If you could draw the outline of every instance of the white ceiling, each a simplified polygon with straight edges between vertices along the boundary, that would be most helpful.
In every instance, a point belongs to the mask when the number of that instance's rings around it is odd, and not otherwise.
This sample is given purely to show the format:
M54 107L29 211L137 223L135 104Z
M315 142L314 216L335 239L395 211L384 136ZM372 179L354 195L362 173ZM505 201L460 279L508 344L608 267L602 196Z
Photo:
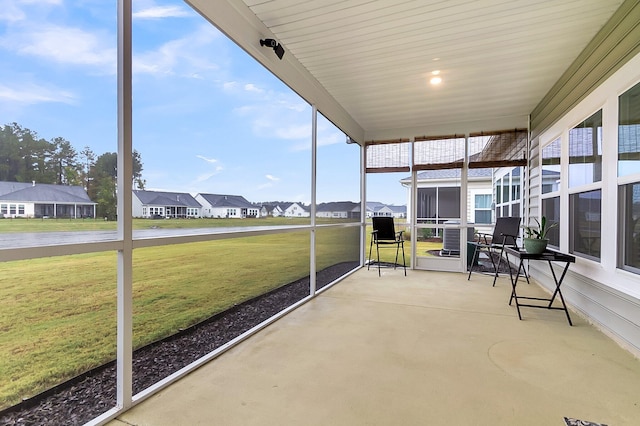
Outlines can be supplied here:
M504 123L506 127L526 126L526 118L576 57L621 4L620 0L244 0L226 0L247 21L255 20L254 30L266 27L260 36L274 36L287 50L283 62L297 60L296 66L308 72L348 114L362 129L365 135L393 135L393 130L437 127L447 123L475 122ZM257 40L248 43L223 21L225 15L203 8L200 12L278 75L281 66L273 53L270 58L262 59L255 53ZM439 70L443 81L439 86L430 86L429 81L433 70ZM296 84L283 69L280 77L295 89ZM207 1L193 0L194 7Z

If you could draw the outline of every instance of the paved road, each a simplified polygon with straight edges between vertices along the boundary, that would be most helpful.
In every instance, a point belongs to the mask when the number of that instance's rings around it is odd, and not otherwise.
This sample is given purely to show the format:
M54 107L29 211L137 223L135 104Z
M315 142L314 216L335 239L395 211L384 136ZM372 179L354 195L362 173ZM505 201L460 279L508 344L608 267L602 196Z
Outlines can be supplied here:
M0 234L0 250L7 249L37 247L74 244L117 241L117 231L80 231L78 232L53 232L31 233L10 233ZM230 227L208 228L164 229L160 228L154 229L133 230L133 240L142 239L215 234L234 232L243 232L295 228L291 226L255 226L253 227Z

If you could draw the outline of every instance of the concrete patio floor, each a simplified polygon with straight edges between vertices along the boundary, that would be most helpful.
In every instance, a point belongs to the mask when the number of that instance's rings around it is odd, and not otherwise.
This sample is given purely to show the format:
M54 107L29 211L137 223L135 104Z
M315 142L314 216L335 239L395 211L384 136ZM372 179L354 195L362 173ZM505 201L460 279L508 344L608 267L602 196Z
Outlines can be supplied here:
M515 307L507 305L511 288L507 277L500 278L495 287L491 287L492 277L475 273L468 282L465 274L411 271L404 277L401 270L384 270L382 275L362 268L327 291L199 369L109 422L110 426L137 425L513 425L563 425L566 417L618 426L640 424L640 361L571 310L574 327L569 326L563 311L522 308L523 320L518 320ZM541 297L548 296L537 284L518 284L523 294Z

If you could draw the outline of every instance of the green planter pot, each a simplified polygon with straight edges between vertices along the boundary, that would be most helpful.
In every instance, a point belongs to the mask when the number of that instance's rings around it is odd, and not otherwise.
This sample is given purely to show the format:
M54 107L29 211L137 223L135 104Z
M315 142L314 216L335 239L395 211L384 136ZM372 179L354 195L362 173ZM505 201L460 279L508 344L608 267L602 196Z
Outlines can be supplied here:
M527 253L534 254L539 254L544 252L546 248L548 243L548 239L544 239L524 238L524 247Z

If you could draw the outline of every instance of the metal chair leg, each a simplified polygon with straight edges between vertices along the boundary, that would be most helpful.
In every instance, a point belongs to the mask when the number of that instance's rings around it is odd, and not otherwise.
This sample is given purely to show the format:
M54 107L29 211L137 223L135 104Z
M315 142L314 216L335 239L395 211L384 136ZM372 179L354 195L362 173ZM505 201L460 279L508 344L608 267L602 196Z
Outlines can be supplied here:
M474 262L475 259L478 251L478 244L475 244L474 247L474 251L473 256L471 261L471 265L469 265L469 269L468 280L470 280Z

